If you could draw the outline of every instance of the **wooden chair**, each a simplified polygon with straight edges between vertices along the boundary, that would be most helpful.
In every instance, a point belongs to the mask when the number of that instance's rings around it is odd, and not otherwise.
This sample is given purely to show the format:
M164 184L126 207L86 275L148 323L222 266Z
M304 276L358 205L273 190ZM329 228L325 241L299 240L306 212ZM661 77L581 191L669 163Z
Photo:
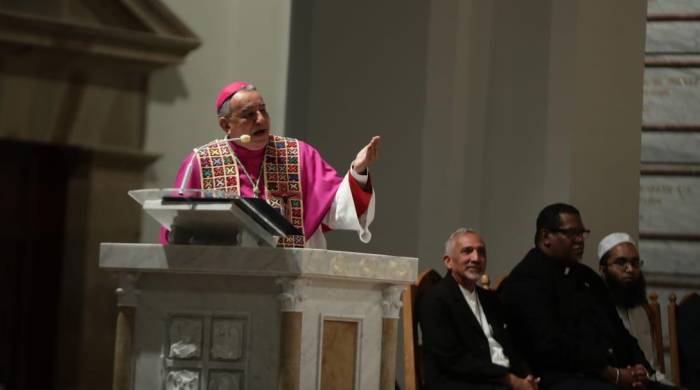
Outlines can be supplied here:
M662 330L661 314L660 305L658 301L658 295L652 291L649 296L648 304L645 307L649 318L652 341L656 356L655 357L658 369L665 374L666 373L664 352Z
M674 292L669 295L669 302L667 310L668 312L668 321L669 333L670 351L671 379L675 384L680 385L679 359L677 325L677 298Z
M489 276L486 272L481 276L479 284L485 289L490 290L497 291L500 286L506 278L509 275L505 275L501 277L496 280L496 284L495 284L492 289L491 285L491 281Z
M406 390L420 390L422 377L421 366L421 353L418 334L418 323L416 313L417 304L420 298L425 292L429 288L441 280L441 276L433 269L429 269L420 274L415 284L409 285L404 292L402 297L403 303L403 327L404 349L404 377Z
M481 277L479 283L483 289L490 290L490 278L487 273L483 273Z
M674 383L682 387L681 364L681 355L679 346L678 317L678 313L679 307L682 307L692 299L698 299L698 294L693 292L686 295L677 305L677 296L673 293L669 295L668 315L668 324L670 344L670 359L672 375L671 378Z

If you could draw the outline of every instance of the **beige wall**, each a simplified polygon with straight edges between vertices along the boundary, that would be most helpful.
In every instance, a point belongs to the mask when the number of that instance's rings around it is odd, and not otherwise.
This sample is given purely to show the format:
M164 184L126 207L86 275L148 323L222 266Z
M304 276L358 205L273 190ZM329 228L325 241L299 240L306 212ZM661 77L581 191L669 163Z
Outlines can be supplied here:
M482 209L482 228L491 244L491 270L494 275L503 275L532 243L536 213L545 205L557 201L571 202L581 210L585 224L593 231L584 260L593 265L595 248L599 239L614 229L635 232L638 226L639 166L641 115L641 94L646 4L630 1L612 3L599 1L558 2L538 2L541 8L533 10L518 2L508 2L510 11L497 12L492 47L491 87L488 98L489 104L486 176ZM525 14L530 23L520 22Z
M420 256L421 268L442 267L440 260L444 238L461 224L482 230L488 242L491 274L498 276L507 272L532 244L535 216L544 205L557 201L571 202L581 209L585 222L593 231L585 261L591 263L595 241L611 229L637 231L642 69L645 5L636 1L477 1L401 1L401 12L394 12L398 2L305 3L306 20L293 11L293 32L301 20L308 30L293 36L290 57L290 83L302 78L306 88L289 87L290 131L316 145L336 167L343 169L356 149L372 133L383 135L381 161L372 172L378 193L378 211L373 241L365 247L350 234L334 233L328 237L332 248Z
M385 1L361 0L352 2L311 0L294 3L292 47L290 54L290 84L288 104L288 123L290 135L306 139L318 148L327 160L341 172L345 171L359 149L376 133L382 136L381 161L371 170L377 191L378 214L372 229L375 238L367 245L362 244L352 232L334 232L328 235L329 248L416 256L420 225L420 215L417 209L419 194L413 185L420 183L420 154L426 83L426 51L429 3L423 0ZM298 79L307 80L304 85L295 84ZM407 190L406 183L413 183Z
M205 2L195 2L187 0L168 0L167 5L202 39L202 45L188 56L184 64L176 68L170 68L155 72L150 81L150 99L147 115L147 134L145 142L145 150L162 156L147 173L145 188L171 187L179 164L191 149L223 135L216 122L214 103L216 95L222 86L233 80L244 80L254 83L264 94L277 133L283 134L286 93L290 10L290 2L274 0L209 0ZM158 225L144 215L142 227L142 242L156 242L158 238Z

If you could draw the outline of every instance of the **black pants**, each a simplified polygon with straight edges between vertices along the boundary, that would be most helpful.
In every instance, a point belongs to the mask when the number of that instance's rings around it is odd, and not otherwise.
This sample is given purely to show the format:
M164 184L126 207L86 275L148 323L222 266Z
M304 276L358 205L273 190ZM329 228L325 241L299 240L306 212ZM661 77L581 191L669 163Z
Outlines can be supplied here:
M547 390L615 390L619 389L618 386L592 378L579 377L564 380L548 387ZM679 388L662 384L658 382L653 382L649 381L647 385L647 390L671 390L673 389L680 390Z

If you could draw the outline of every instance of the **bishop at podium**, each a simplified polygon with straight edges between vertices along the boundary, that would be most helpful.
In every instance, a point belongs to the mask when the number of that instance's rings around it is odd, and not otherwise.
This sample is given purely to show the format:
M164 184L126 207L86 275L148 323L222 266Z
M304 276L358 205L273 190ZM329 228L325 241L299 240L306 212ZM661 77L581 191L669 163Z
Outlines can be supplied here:
M344 177L339 177L335 169L324 160L316 149L300 140L273 135L270 129L271 121L262 95L251 83L237 81L225 86L218 94L215 106L219 125L226 135L225 139L213 141L195 149L182 162L174 186L187 189L221 190L245 197L256 197L265 199L271 206L279 210L302 234L279 239L278 247L288 247L327 248L324 233L329 230L356 230L361 241L367 243L372 238L368 228L374 217L375 199L368 168L378 157L380 137L375 135L358 153ZM167 243L167 230L161 229L161 243Z

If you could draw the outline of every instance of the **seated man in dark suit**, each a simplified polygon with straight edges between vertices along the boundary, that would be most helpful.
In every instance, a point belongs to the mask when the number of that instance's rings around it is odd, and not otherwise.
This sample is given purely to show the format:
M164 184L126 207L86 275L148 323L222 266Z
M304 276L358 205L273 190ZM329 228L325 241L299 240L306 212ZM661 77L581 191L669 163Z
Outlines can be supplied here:
M449 236L443 261L448 269L446 276L426 293L418 303L418 319L422 333L424 376L428 390L473 389L538 389L537 379L530 375L526 366L513 350L499 300L493 292L480 288L477 284L486 267L486 250L484 242L477 232L461 228Z
M509 314L515 343L522 350L536 374L542 377L541 386L546 389L589 389L612 390L617 388L630 389L660 389L669 387L648 380L651 367L635 340L625 328L617 313L603 280L589 267L580 263L588 230L584 227L579 211L571 205L559 203L545 207L540 213L536 223L535 246L511 272L499 289Z

